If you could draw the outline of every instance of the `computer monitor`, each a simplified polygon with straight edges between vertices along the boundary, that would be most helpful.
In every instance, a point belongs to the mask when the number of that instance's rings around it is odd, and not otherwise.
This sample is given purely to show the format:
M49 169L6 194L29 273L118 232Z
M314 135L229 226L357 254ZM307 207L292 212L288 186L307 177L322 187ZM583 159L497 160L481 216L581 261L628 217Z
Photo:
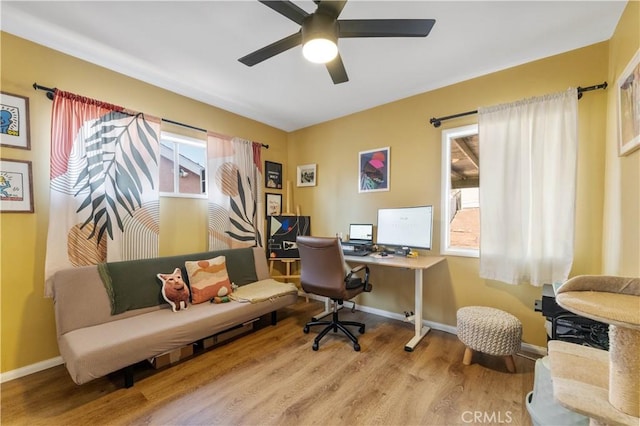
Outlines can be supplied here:
M378 210L377 235L376 240L377 244L389 247L403 247L424 249L431 250L432 244L433 206L432 205L421 206L401 208L386 208Z
M349 241L352 242L367 244L373 244L373 224L349 224Z

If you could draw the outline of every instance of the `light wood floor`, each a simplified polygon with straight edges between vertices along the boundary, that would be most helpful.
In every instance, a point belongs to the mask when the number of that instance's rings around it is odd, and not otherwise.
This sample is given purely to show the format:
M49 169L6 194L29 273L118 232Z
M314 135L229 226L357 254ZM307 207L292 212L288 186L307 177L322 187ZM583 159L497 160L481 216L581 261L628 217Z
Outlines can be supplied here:
M318 328L305 335L301 329L311 316L323 310L320 302L302 300L297 305L279 312L279 323L274 327L268 326L230 343L159 371L139 365L134 388L124 389L120 373L79 386L72 382L63 365L2 384L1 391L1 424L6 425L242 425L443 425L491 424L532 425L524 404L525 395L533 388L534 361L516 356L517 373L509 375L502 359L476 353L471 366L462 366L464 347L454 335L432 330L412 353L404 352L404 344L414 335L411 324L360 312L342 311L341 317L366 322L367 331L360 338L362 351L356 353L343 335L331 333L321 342L319 352L312 351L311 344Z

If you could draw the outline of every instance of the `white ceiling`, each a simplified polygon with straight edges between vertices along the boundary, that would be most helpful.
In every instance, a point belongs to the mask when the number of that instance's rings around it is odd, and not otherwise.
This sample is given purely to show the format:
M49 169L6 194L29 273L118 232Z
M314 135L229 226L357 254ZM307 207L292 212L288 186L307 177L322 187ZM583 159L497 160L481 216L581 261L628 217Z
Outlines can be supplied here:
M340 19L397 18L434 18L437 22L427 38L352 38L339 40L339 47L350 81L337 85L333 84L324 66L309 63L302 56L299 46L251 67L242 64L236 59L299 30L298 25L256 1L86 1L82 2L36 1L1 1L0 8L2 30L160 87L288 131L294 130L489 73L610 39L627 1L349 1L340 15ZM313 1L294 1L309 13L316 9ZM45 69L38 84L55 86L56 82L48 79Z

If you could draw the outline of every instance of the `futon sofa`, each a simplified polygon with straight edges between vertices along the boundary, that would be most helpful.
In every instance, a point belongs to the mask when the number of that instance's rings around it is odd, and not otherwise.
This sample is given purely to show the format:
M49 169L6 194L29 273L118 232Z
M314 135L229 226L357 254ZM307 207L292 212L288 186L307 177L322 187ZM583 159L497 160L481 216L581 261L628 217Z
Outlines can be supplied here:
M140 307L137 303L114 293L114 288L106 282L103 271L97 266L86 266L61 270L54 275L52 284L59 351L74 382L80 384L122 369L125 373L125 387L133 386L133 365L180 348L270 313L272 326L276 324L276 310L297 302L297 291L291 283L288 289L254 300L241 302L234 300L224 303L208 303L190 304L187 309L174 312L162 297L157 273L170 273L179 267L186 282L185 262L225 256L229 280L240 287L257 282L270 282L275 285L280 284L270 279L265 254L263 248L241 248L167 257L110 263L105 264L115 271L113 281L131 288L158 292L151 296L153 306ZM114 300L119 304L115 312Z

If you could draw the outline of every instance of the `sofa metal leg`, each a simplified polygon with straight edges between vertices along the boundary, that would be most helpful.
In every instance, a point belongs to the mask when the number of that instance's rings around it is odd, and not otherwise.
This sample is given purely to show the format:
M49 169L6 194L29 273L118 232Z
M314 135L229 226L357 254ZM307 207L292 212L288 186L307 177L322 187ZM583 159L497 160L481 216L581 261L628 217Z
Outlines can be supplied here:
M124 384L125 388L129 388L133 387L134 383L134 369L133 365L126 367L123 369L124 373Z

